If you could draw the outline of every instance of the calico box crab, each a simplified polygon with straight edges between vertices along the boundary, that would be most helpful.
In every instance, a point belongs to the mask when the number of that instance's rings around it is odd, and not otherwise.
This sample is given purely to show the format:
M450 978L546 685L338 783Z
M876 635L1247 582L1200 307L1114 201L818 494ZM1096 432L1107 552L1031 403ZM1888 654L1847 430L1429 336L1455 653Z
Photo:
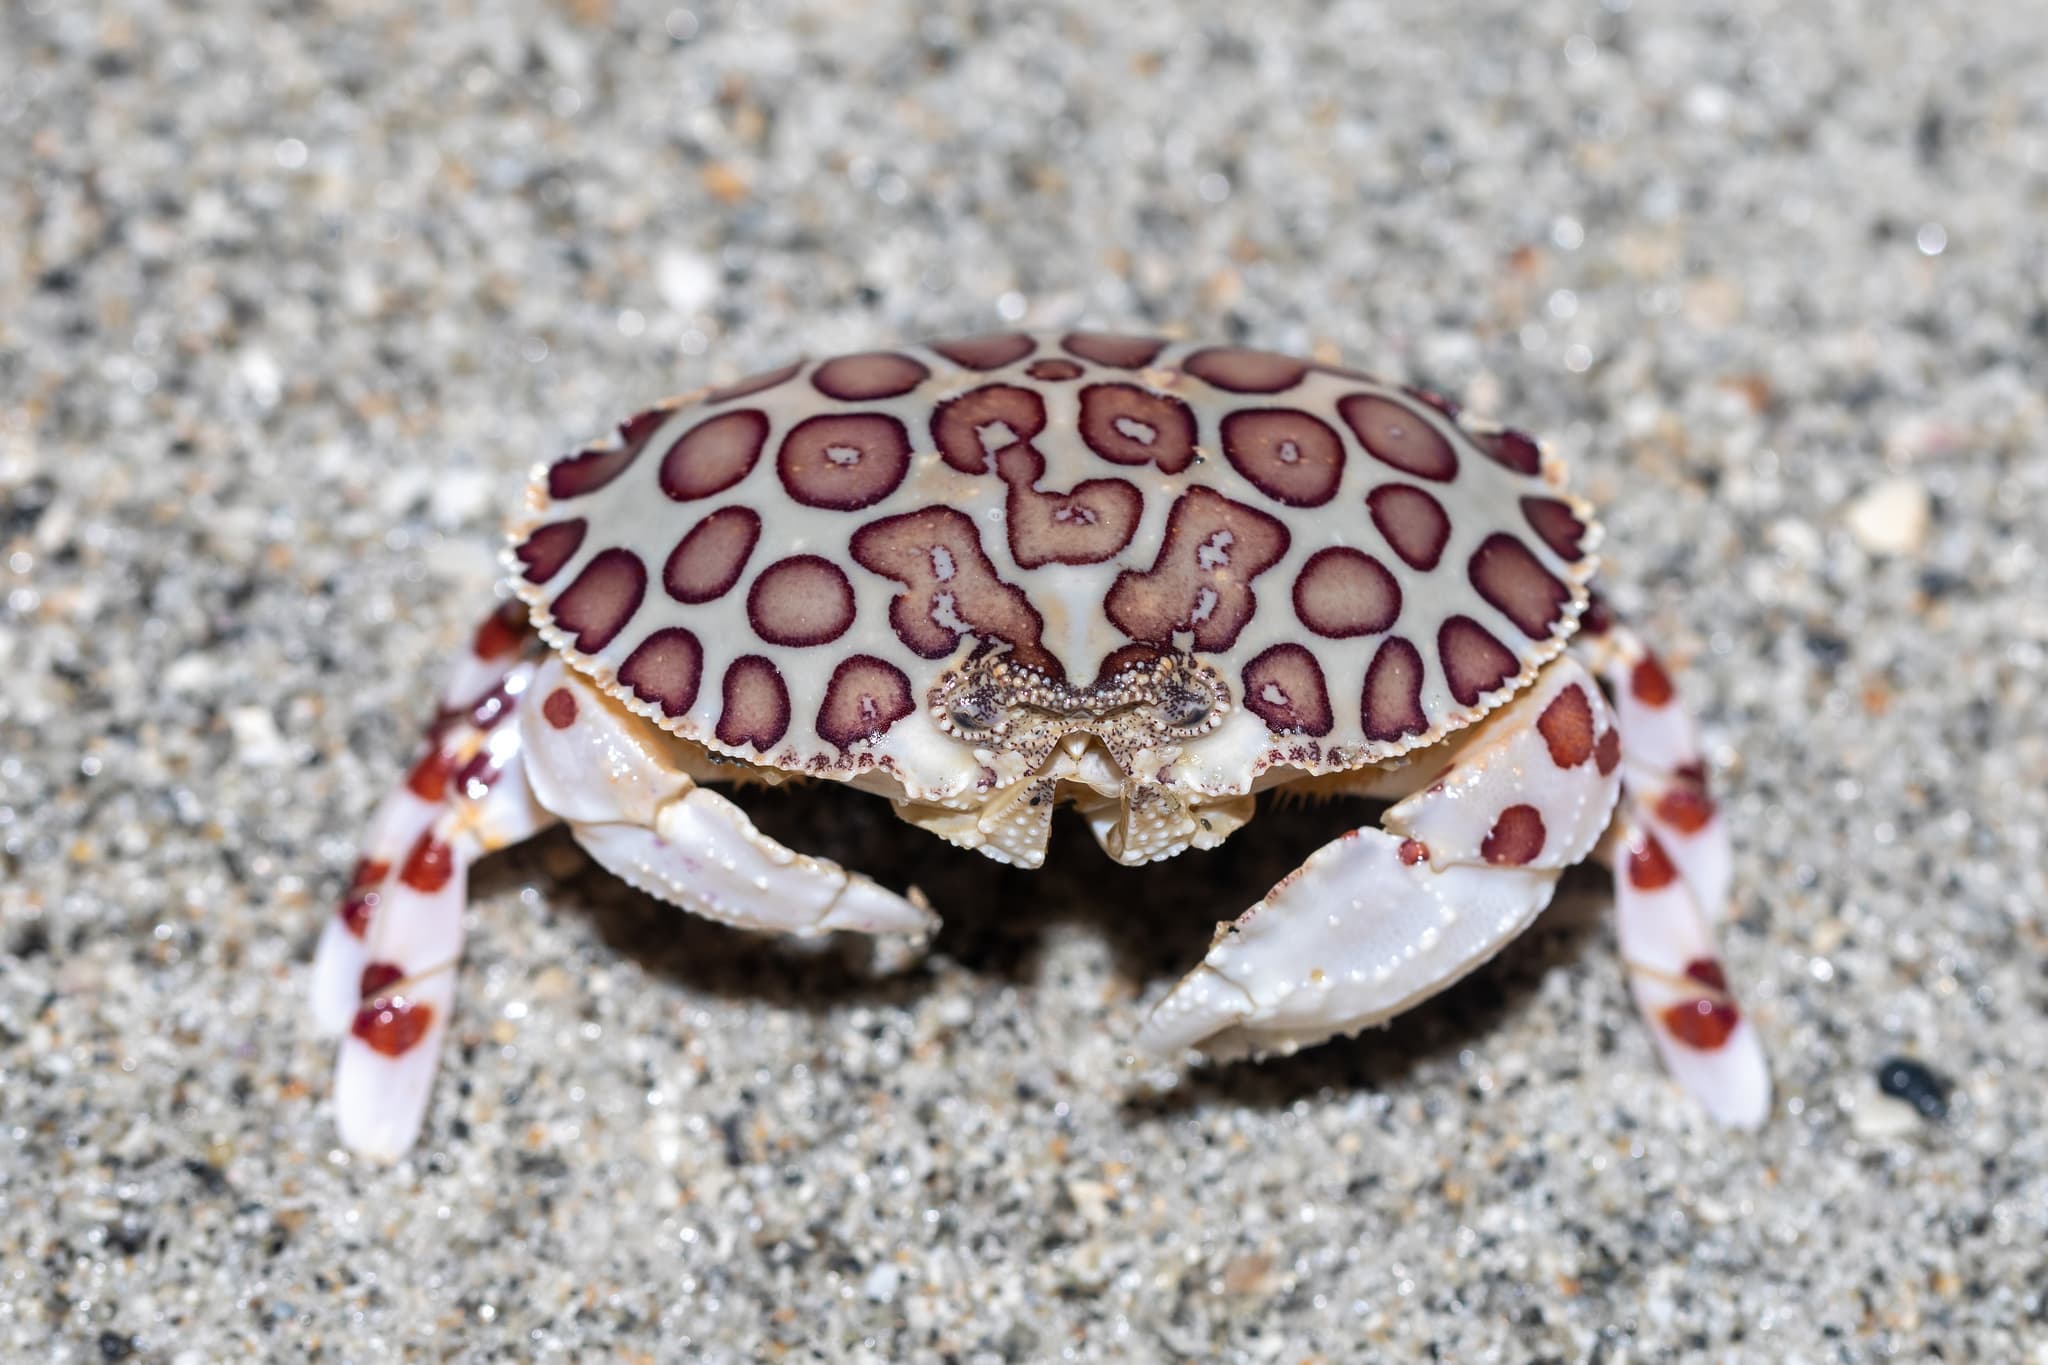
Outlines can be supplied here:
M717 787L738 779L838 781L890 802L899 817L1005 864L1040 864L1055 807L1074 805L1110 858L1136 865L1220 844L1253 817L1257 793L1289 784L1392 801L1380 823L1336 838L1218 932L1205 959L1152 1009L1135 1042L1153 1055L1282 1053L1385 1020L1470 972L1532 921L1568 866L1595 854L1617 867L1618 938L1631 989L1672 1075L1724 1123L1759 1124L1770 1088L1756 1032L1734 1001L1710 936L1729 891L1730 853L1693 734L1660 661L1591 594L1599 529L1554 458L1521 432L1466 418L1445 398L1280 354L1127 334L991 335L801 362L641 412L606 441L538 469L506 551L514 598L484 620L455 666L419 759L374 819L351 886L325 928L314 970L317 1020L341 1039L335 1096L342 1140L379 1158L399 1155L418 1134L453 1003L469 865L559 820L598 863L642 890L696 913L757 931L925 936L937 921L922 899L770 840Z

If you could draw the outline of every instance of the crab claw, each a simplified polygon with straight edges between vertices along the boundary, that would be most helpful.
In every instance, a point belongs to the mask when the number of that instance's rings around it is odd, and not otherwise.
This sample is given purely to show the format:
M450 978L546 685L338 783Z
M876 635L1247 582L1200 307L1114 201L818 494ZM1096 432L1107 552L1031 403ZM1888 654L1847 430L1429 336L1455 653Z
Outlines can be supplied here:
M1381 830L1361 828L1324 847L1235 922L1221 926L1206 959L1154 1008L1135 1040L1140 1050L1163 1057L1196 1045L1215 1060L1287 1052L1388 1019L1468 973L1524 928L1550 897L1554 873L1451 865L1439 870L1420 860L1404 861L1405 840Z
M1288 1051L1383 1021L1461 978L1522 931L1549 901L1561 870L1590 853L1610 817L1618 791L1611 721L1594 681L1568 658L1552 664L1524 694L1481 725L1436 781L1389 810L1382 830L1358 829L1321 848L1234 923L1222 925L1205 961L1156 1007L1139 1034L1138 1046L1157 1055L1196 1045L1215 1058Z

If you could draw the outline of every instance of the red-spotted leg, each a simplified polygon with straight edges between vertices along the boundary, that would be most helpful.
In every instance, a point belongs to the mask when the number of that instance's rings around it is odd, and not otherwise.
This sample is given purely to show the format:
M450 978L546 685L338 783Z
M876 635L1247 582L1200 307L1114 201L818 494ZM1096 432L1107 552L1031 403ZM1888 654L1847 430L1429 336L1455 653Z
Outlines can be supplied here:
M737 806L697 783L725 775L699 752L634 715L535 646L519 607L488 619L451 681L422 757L373 821L352 887L323 934L313 973L316 1022L342 1038L335 1085L337 1122L344 1145L374 1157L393 1160L413 1143L423 1119L453 1001L468 866L562 818L597 862L642 890L709 917L748 928L801 935L843 930L925 936L937 922L929 909L827 861L795 853L759 833Z
M485 854L526 838L553 821L534 801L524 776L516 713L525 702L541 653L522 604L509 603L482 622L449 679L419 758L373 819L348 893L324 929L314 964L314 1015L321 1031L342 1036L335 1085L338 1130L345 1145L374 1156L393 1159L412 1143L423 1115L453 1001L468 867Z
M1730 989L1711 932L1725 912L1733 868L1728 829L1710 795L1694 725L1680 703L1674 684L1653 652L1596 599L1570 649L1602 679L1612 700L1620 735L1623 795L1610 852L1616 869L1617 935L1636 1005L1650 1026L1668 1070L1717 1120L1735 1127L1756 1127L1765 1120L1772 1100L1768 1066L1756 1031Z
M709 918L745 928L803 935L845 930L875 934L927 935L938 923L930 910L828 860L796 853L759 832L741 809L724 796L698 784L720 774L710 761L602 693L556 658L544 662L533 687L539 700L521 716L529 779L542 805L570 823L572 833L598 863L641 890Z
M1592 677L1572 658L1559 658L1516 699L1476 727L1435 780L1389 809L1379 829L1358 829L1323 847L1234 922L1222 924L1206 958L1154 1009L1137 1038L1140 1049L1161 1056L1195 1045L1215 1058L1284 1052L1381 1022L1458 980L1523 930L1549 901L1562 870L1589 855L1608 823L1618 795L1617 748L1609 712Z

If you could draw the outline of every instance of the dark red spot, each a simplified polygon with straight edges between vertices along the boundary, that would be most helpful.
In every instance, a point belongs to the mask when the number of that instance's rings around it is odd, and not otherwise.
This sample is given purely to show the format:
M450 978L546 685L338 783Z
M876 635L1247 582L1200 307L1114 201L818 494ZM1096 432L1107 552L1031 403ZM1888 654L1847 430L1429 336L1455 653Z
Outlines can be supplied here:
M1718 993L1726 995L1728 990L1724 971L1718 960L1710 958L1691 959L1684 970L1684 975Z
M1481 844L1481 855L1489 864L1517 866L1529 863L1541 853L1546 837L1546 829L1540 813L1533 805L1517 804L1503 810Z
M581 517L550 523L534 529L513 552L523 565L522 574L529 581L537 584L547 582L573 557L583 541L588 523Z
M478 750L456 773L452 781L452 789L471 801L481 801L502 776L505 769L505 757L486 746Z
M768 416L758 409L741 409L713 416L691 428L666 451L659 472L659 484L668 497L678 501L690 501L712 496L737 484L751 472L761 455L770 427Z
M845 511L864 509L889 495L902 481L909 467L910 442L902 422L881 413L814 416L797 425L783 440L777 456L778 473L789 496L806 506Z
M711 513L679 541L664 565L663 578L664 588L675 600L694 605L716 600L732 589L742 574L761 533L761 518L748 507L732 506Z
M590 560L569 587L556 597L550 608L555 624L572 637L573 648L586 653L596 653L612 641L640 607L646 588L646 569L636 554L623 548L613 547L601 551Z
M1300 383L1307 373L1307 363L1295 358L1266 351L1228 347L1199 349L1180 362L1185 371L1220 389L1240 393L1270 394L1285 391Z
M1311 651L1297 644L1280 644L1267 649L1246 665L1243 676L1245 707L1266 722L1273 731L1318 736L1329 734L1334 719L1323 674Z
M1399 557L1412 567L1427 571L1436 568L1450 535L1449 518L1439 501L1428 492L1414 486L1390 483L1379 486L1367 496L1367 505L1374 524Z
M842 356L825 362L812 375L812 385L828 397L844 401L870 401L896 397L917 387L929 374L928 368L914 358L891 352L866 352Z
M1417 477L1446 482L1456 477L1457 458L1448 440L1419 411L1396 400L1372 394L1353 394L1338 401L1339 414L1369 453L1382 462Z
M360 858L352 871L350 886L351 890L358 890L379 885L391 871L389 861Z
M337 912L347 932L359 939L365 939L370 922L381 900L381 893L374 889L359 887L352 890L342 901Z
M1381 643L1366 674L1361 701L1364 732L1372 740L1389 742L1426 731L1430 726L1420 698L1425 666L1417 647L1407 639L1396 635Z
M1594 755L1594 718L1589 698L1582 687L1574 683L1558 693L1546 707L1537 722L1537 728L1545 742L1553 761L1558 767L1566 769L1578 766Z
M619 445L609 449L587 449L556 462L548 472L548 490L551 497L561 499L587 495L607 485L621 475L639 455L649 439L670 414L666 409L655 409L638 415L619 427Z
M1025 370L1029 377L1040 382L1065 382L1079 377L1084 371L1083 367L1065 359L1054 358L1036 361Z
M1392 627L1402 608L1402 592L1393 575L1377 560L1356 549L1332 547L1317 551L1304 565L1293 587L1293 604L1297 615L1311 631L1327 638L1349 638L1380 633Z
M456 763L456 755L440 748L432 748L416 762L406 777L406 785L413 794L423 800L431 802L442 798Z
M766 567L751 585L747 601L748 619L756 634L767 643L795 647L815 646L836 639L850 628L855 616L854 593L846 575L834 562L809 554L787 557Z
M1456 615L1447 619L1439 630L1438 643L1439 654L1452 695L1463 706L1475 706L1482 697L1500 687L1519 672L1519 663L1515 655L1475 621L1463 615Z
M1612 773L1620 758L1620 745L1618 731L1611 727L1600 734L1594 749L1596 765L1600 774L1604 776Z
M470 725L478 730L487 731L496 727L511 713L515 699L510 679L506 678L468 706L468 720Z
M574 696L567 688L557 687L551 691L543 703L542 714L550 725L558 729L566 729L576 721L578 706Z
M1524 516L1537 535L1562 559L1573 562L1580 557L1582 544L1587 528L1567 502L1551 498L1525 497L1520 503Z
M794 377L801 367L802 361L796 361L780 367L748 376L730 385L712 390L704 398L705 404L715 404L762 392L784 383Z
M454 857L451 845L434 837L430 829L420 834L402 864L398 879L405 885L424 894L436 893L448 884L454 872Z
M1646 651L1631 671L1630 690L1636 699L1651 707L1661 707L1670 703L1674 695L1673 684L1655 655Z
M1570 598L1570 589L1547 571L1529 548L1508 534L1497 532L1486 537L1468 562L1469 579L1482 598L1498 609L1530 639L1549 639Z
M1698 1050L1711 1051L1723 1046L1740 1022L1740 1011L1728 996L1725 976L1718 960L1702 958L1688 963L1684 975L1713 991L1713 996L1696 997L1668 1007L1660 1015L1665 1026L1679 1041Z
M1410 838L1402 841L1398 849L1398 856L1401 863L1406 866L1416 866L1429 858L1429 850L1427 845L1417 840Z
M1596 590L1589 593L1588 604L1580 618L1580 628L1588 636L1603 636L1613 628L1615 621L1612 611Z
M1330 426L1308 413L1288 408L1245 409L1227 415L1220 426L1223 451L1234 468L1268 496L1288 506L1311 507L1325 504L1336 494L1342 474L1343 450L1340 438Z
M1263 512L1230 500L1205 487L1193 487L1178 497L1169 514L1163 542L1152 567L1148 571L1125 570L1117 577L1103 603L1110 621L1130 638L1170 648L1176 634L1191 634L1194 649L1208 651L1228 650L1257 609L1251 582L1284 556L1291 537L1284 524Z
M819 711L816 728L821 738L843 750L858 742L877 738L916 709L909 680L898 667L869 655L854 655L841 662L832 675Z
M1021 568L1031 569L1050 563L1086 564L1103 562L1120 552L1132 539L1143 511L1143 495L1135 486L1121 479L1086 479L1065 492L1036 488L1045 471L1045 458L1034 446L1019 444L1001 451L996 458L997 472L1008 488L1004 518L1013 557Z
M1533 477L1540 473L1541 455L1539 446L1530 436L1518 431L1509 429L1474 437L1477 443L1485 454L1501 465L1520 474Z
M1012 364L1031 354L1035 347L1033 338L1023 333L1002 333L929 343L932 350L959 365L976 371L988 371Z
M1672 770L1674 777L1691 785L1702 792L1709 791L1708 777L1702 761L1694 759L1676 765Z
M963 473L978 474L987 470L989 456L1030 441L1044 431L1046 420L1043 398L1032 390L1014 385L994 384L979 387L940 404L933 413L931 428L934 441L947 464Z
M889 620L899 639L923 658L944 658L957 650L962 634L971 634L984 643L1007 642L1016 661L1054 675L1060 671L1057 662L1041 645L1043 620L1022 591L1002 581L982 546L973 518L951 507L933 507L875 521L859 529L851 539L850 552L859 565L904 586L890 602Z
M1639 830L1630 841L1627 874L1630 884L1638 890L1648 892L1662 889L1672 884L1678 875L1655 835Z
M618 670L618 681L637 696L658 705L666 716L684 715L693 704L698 693L702 670L703 652L696 634L682 627L669 627L654 631L629 654Z
M370 1000L392 984L403 979L405 974L402 968L391 962L374 961L365 965L359 976L359 999Z
M747 745L766 753L786 732L790 718L790 703L787 688L774 664L760 655L743 655L727 668L722 685L722 711L715 733L720 742L735 748Z
M490 661L506 657L518 651L530 633L526 605L517 601L508 601L500 606L478 626L472 641L472 651L479 660Z
M352 1022L350 1033L377 1052L388 1057L399 1057L416 1045L428 1031L434 1018L433 1007L423 1002L409 1001L401 995L385 996L380 993L403 979L403 972L392 963L372 963L365 967L361 980L363 1001Z
M1066 334L1060 345L1071 354L1095 363L1116 368L1141 369L1150 364L1167 344L1165 340L1153 337L1111 333L1077 332Z
M1654 810L1659 819L1682 833L1693 834L1704 828L1714 817L1716 808L1713 799L1697 788L1687 784L1669 788L1658 798Z
M1095 384L1082 389L1079 430L1084 442L1098 455L1114 463L1138 466L1150 464L1167 474L1183 472L1192 462L1195 454L1196 425L1192 410L1181 400L1127 384Z

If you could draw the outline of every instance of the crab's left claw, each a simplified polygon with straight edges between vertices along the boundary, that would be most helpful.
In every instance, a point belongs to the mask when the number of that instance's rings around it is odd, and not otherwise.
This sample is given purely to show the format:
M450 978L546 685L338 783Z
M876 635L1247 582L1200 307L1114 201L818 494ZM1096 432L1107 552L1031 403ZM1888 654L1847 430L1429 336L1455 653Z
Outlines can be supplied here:
M1610 715L1591 676L1567 658L1554 663L1518 698L1478 726L1437 781L1391 808L1381 829L1359 829L1320 849L1239 919L1221 927L1205 961L1154 1009L1136 1041L1157 1056L1195 1045L1220 1058L1287 1051L1376 1024L1443 989L1492 956L1547 904L1563 869L1585 857L1597 842L1617 799L1618 760Z

